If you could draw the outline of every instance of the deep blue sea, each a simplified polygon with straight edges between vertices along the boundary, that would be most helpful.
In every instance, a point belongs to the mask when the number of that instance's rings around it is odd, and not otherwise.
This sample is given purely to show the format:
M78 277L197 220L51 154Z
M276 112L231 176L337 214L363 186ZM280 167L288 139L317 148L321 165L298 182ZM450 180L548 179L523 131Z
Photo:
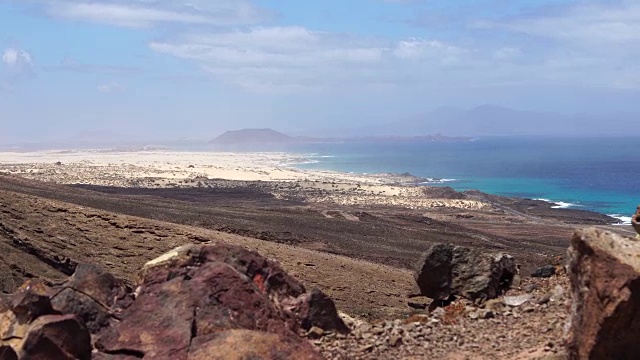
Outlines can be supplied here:
M328 143L305 145L296 151L311 154L309 163L294 165L300 168L330 170L359 173L377 173L382 172L403 173L408 172L417 176L441 180L428 185L447 185L459 190L477 189L491 194L549 200L559 207L569 207L594 211L629 219L640 202L640 137L632 138L543 138L497 137L465 142Z

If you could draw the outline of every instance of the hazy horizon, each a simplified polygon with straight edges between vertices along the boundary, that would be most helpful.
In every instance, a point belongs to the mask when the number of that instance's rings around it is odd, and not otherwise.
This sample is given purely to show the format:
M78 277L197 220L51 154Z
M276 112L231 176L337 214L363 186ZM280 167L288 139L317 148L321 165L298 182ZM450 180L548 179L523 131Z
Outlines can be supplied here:
M503 127L505 133L546 135L569 134L575 129L577 135L640 135L634 121L640 113L640 67L635 60L640 53L640 3L631 0L597 1L544 0L533 5L528 1L480 0L476 1L370 0L335 1L215 0L105 0L83 1L57 0L0 0L0 116L3 120L0 144L36 141L68 141L84 136L132 136L144 139L211 139L227 130L247 128L271 128L293 135L354 131L374 133L393 132L394 126L417 132L435 129L444 135L493 135ZM469 124L492 122L498 112L503 118L499 124L473 127L463 134L460 129ZM496 112L474 110L487 104L504 109ZM441 115L442 108L464 109L464 114L455 111ZM510 130L509 110L518 115Z

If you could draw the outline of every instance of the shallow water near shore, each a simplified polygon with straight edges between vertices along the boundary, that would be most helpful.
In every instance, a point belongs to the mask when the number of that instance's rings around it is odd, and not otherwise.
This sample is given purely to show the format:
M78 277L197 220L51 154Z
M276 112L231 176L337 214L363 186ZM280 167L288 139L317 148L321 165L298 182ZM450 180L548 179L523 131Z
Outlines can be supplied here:
M304 145L294 150L313 154L307 163L294 165L302 169L327 170L361 173L378 173L383 172L408 173L435 180L425 184L450 186L458 190L477 189L491 194L549 200L557 205L554 206L590 210L622 218L631 216L640 202L640 138L547 138L495 137L482 138L467 142L394 142L322 143Z

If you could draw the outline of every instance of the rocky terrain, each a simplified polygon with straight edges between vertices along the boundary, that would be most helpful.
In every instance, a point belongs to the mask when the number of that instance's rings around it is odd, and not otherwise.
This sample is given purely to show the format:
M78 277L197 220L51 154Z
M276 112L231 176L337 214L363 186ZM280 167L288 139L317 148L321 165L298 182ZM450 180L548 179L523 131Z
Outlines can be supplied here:
M535 275L543 280L521 279L512 258L507 255L481 253L468 248L436 244L426 253L414 273L421 294L433 297L428 310L401 319L366 322L338 312L332 300L318 289L308 290L273 261L238 246L223 244L182 246L146 263L131 286L94 265L78 264L69 279L48 285L37 279L28 280L12 295L0 295L0 358L7 359L313 359L441 358L445 359L633 359L637 353L637 339L640 320L640 289L636 284L640 274L637 261L640 251L637 241L595 229L574 234L570 250L569 278L544 267Z
M237 181L204 178L176 180L176 187L158 186L157 179L138 179L124 187L43 182L12 175L0 175L0 291L8 295L0 312L16 314L16 294L24 294L23 282L31 280L40 297L47 297L54 308L58 291L76 286L67 286L86 263L95 265L113 275L123 289L122 303L100 303L116 317L104 322L119 321L145 286L144 264L182 245L241 246L278 261L285 276L306 289L316 288L331 299L350 331L340 331L324 326L303 326L296 311L275 317L299 319L286 335L273 329L235 324L224 331L230 336L196 340L198 332L180 335L190 344L213 349L238 349L240 343L250 341L283 350L283 354L342 359L408 358L459 359L534 359L597 358L616 346L594 346L594 338L603 339L602 331L617 331L619 313L634 320L636 309L623 304L635 303L635 265L611 267L627 275L618 285L625 299L618 299L620 292L611 292L610 309L599 322L607 326L591 326L591 317L579 315L599 306L574 289L603 275L583 272L596 260L605 268L628 260L614 256L589 257L589 239L615 239L621 248L630 248L625 236L634 234L632 226L611 226L612 218L590 212L555 209L543 201L498 197L476 192L459 193L449 189L387 184L382 187L364 182L332 181ZM59 321L76 329L92 325L65 317L65 311L56 310L22 321L21 334L1 336L20 357L29 333L40 334L42 328ZM107 349L89 329L92 355L141 358L156 353L143 341ZM265 295L260 280L245 272L250 292ZM575 229L594 225L592 232L581 233L570 240ZM589 330L582 332L568 331L570 325ZM99 331L117 331L110 324ZM282 310L282 301L276 300L274 307ZM180 355L196 359L189 350ZM286 296L298 299L302 292ZM5 350L0 343L0 360Z
M333 301L317 289L307 292L304 286L281 269L278 264L238 246L224 245L199 246L187 245L169 252L144 266L134 287L129 287L112 275L92 265L78 265L72 277L59 284L49 287L37 280L29 280L13 294L0 298L0 354L1 358L40 359L243 359L250 358L271 359L321 359L310 343L298 336L312 329L347 334L350 330L338 315Z

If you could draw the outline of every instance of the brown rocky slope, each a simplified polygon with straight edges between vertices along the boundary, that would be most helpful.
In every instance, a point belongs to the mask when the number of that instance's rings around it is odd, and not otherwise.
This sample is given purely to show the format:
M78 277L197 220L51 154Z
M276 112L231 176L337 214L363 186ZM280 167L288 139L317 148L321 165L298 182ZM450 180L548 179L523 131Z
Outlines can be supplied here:
M460 298L432 313L410 307L406 296L414 286L410 271L328 253L325 245L314 240L291 245L228 234L201 228L126 215L129 206L136 210L136 201L149 204L142 216L166 218L173 214L188 220L184 214L150 210L153 204L170 206L175 200L161 201L153 194L147 197L114 195L15 179L4 181L0 175L0 268L2 291L6 293L15 291L25 278L41 278L50 286L61 283L83 263L98 264L124 280L124 284L133 287L137 280L135 275L146 262L180 245L222 242L239 244L279 260L287 271L307 285L319 287L334 299L339 309L359 319L347 321L354 331L347 335L332 332L312 342L326 358L377 358L382 357L409 358L545 358L563 356L563 330L570 313L567 278L563 273L544 279L522 278L496 300L479 305ZM383 231L393 222L394 236L418 232L411 224L419 216L413 212L390 216L386 209L384 221L366 224L362 221L328 219L319 215L314 208L294 208L290 208L285 217L307 212L311 219L325 219L327 228L336 225ZM516 261L534 259L533 264L563 263L548 255L542 256L536 252L553 244L555 254L563 254L569 241L544 243L538 248L535 230L550 225L529 224L528 240L514 255ZM472 227L454 227L457 237L443 236L444 241L478 245ZM501 226L497 221L486 222L490 214L476 213L464 222L486 227ZM255 201L248 197L241 210L237 204L220 202L221 206L237 214L254 209ZM399 242L403 253L416 252L408 258L416 259L433 243L427 241L414 249ZM510 240L514 247L488 245L479 249L511 252L518 241ZM445 234L439 227L452 224L429 220L424 226ZM430 216L444 219L457 216L444 211ZM116 213L93 208L117 207L123 212ZM559 235L567 231L567 227L557 226ZM524 228L510 224L514 233ZM188 209L192 201L175 208ZM524 303L514 306L514 297ZM67 198L71 203L51 198ZM248 339L254 338L251 334L241 333ZM61 319L66 324L74 324L68 319ZM199 210L212 203L207 201ZM510 226L503 224L502 232ZM270 206L273 200L264 199Z

